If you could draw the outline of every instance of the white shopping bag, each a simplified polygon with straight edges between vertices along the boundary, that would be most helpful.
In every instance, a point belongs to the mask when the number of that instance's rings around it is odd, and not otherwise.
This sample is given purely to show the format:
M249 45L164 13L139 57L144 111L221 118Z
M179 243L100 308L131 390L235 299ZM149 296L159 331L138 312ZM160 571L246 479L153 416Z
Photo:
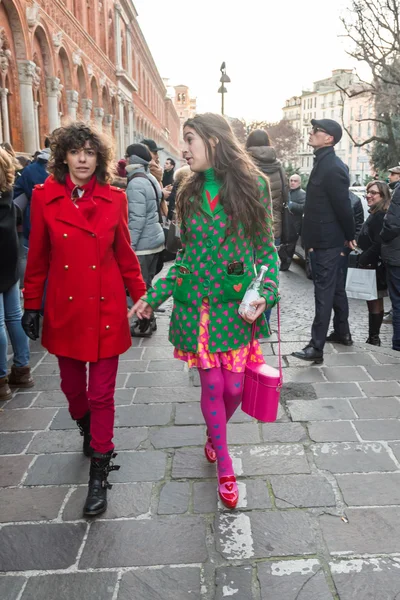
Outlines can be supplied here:
M347 273L346 288L346 293L349 298L367 300L373 300L378 299L376 275L376 271L372 269L349 268Z

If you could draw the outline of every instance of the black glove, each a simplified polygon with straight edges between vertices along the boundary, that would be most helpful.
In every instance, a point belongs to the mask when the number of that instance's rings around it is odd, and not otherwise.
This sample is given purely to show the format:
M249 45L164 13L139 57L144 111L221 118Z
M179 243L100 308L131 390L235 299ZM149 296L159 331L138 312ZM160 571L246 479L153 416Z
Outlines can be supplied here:
M25 310L22 317L21 323L25 333L32 341L38 340L39 336L40 310Z

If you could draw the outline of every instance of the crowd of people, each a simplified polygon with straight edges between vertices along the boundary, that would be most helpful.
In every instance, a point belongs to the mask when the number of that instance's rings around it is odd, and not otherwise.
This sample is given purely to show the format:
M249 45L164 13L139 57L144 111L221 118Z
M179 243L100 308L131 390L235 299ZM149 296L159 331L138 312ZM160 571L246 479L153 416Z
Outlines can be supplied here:
M239 143L226 119L210 112L187 120L183 129L185 166L177 169L172 157L161 168L157 143L149 138L130 145L115 167L112 143L88 124L76 123L55 130L31 162L16 156L10 145L0 148L0 401L12 398L12 389L33 387L28 338L38 340L43 316L42 345L58 359L61 383L71 415L83 437L83 453L90 458L88 492L83 511L86 516L100 515L107 508L108 473L118 467L113 463L114 393L119 357L131 346L131 336L151 336L157 328L155 313L171 295L174 301L169 334L176 358L199 370L201 385L201 408L207 429L204 451L206 459L217 466L218 494L228 508L237 506L239 492L227 442L227 425L241 401L246 363L262 364L264 360L259 340L270 335L269 316L279 299L278 273L289 269L300 237L309 259L315 291L315 315L309 344L293 355L303 360L322 364L325 341L352 345L345 281L349 258L356 251L358 268L376 271L377 297L368 301L369 344L379 345L385 296L391 296L394 350L400 350L400 165L390 169L390 182L371 180L366 189L369 215L365 222L361 200L349 192L349 171L333 150L342 137L341 125L329 119L312 120L309 141L315 152L315 163L305 191L299 173L288 177L265 130L251 132L244 148ZM238 307L249 284L263 264L269 270L251 314L238 315ZM178 249L168 250L168 224L173 224ZM10 373L7 364L8 333L14 353ZM155 280L166 261L174 259L167 273ZM24 310L22 314L20 290L23 286ZM333 331L327 335L333 312Z

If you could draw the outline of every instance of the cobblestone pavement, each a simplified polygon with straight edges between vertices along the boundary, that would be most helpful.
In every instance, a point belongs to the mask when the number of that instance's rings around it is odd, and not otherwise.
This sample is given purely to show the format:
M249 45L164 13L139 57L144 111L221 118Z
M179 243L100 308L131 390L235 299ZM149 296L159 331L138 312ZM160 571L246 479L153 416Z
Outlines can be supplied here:
M241 493L240 506L230 513L217 502L214 466L207 463L202 452L205 432L199 407L199 389L183 364L172 359L172 349L167 340L168 312L158 317L159 331L151 340L135 340L131 349L120 359L117 394L116 443L121 470L110 475L113 484L108 511L97 520L84 520L81 515L89 464L80 452L81 440L66 410L54 357L32 343L36 385L30 392L18 393L2 407L0 417L0 596L1 600L200 600L393 600L400 596L400 414L399 355L389 349L389 327L384 337L388 347L375 348L361 344L350 348L327 345L324 366L309 366L289 356L308 339L313 307L312 287L297 264L290 272L282 274L283 350L286 382L278 421L273 424L256 423L239 411L230 427L229 436ZM366 308L362 302L351 303L353 336L360 342L366 337ZM267 361L277 364L276 333L263 347Z

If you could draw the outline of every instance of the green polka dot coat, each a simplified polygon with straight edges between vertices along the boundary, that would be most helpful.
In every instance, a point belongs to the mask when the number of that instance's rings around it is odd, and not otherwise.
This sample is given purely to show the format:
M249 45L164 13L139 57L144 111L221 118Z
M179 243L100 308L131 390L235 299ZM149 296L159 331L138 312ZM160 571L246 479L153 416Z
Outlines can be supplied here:
M197 352L201 305L204 297L209 297L210 309L209 352L224 352L242 347L250 343L252 326L244 321L238 313L238 308L246 290L255 275L254 262L258 268L263 264L269 266L263 292L268 308L274 307L279 298L278 289L279 259L274 243L272 224L272 206L269 188L264 180L259 178L260 200L267 210L268 229L266 233L259 233L253 242L245 236L243 228L239 223L238 232L227 233L231 221L220 202L212 212L208 203L204 199L201 209L192 215L189 221L182 225L182 246L173 265L166 276L159 279L145 299L154 310L172 295L174 299L174 303L169 332L169 340L178 349L184 351ZM271 333L263 315L258 321L256 337L268 337ZM229 263L239 260L244 263L244 273L240 275L226 273Z

